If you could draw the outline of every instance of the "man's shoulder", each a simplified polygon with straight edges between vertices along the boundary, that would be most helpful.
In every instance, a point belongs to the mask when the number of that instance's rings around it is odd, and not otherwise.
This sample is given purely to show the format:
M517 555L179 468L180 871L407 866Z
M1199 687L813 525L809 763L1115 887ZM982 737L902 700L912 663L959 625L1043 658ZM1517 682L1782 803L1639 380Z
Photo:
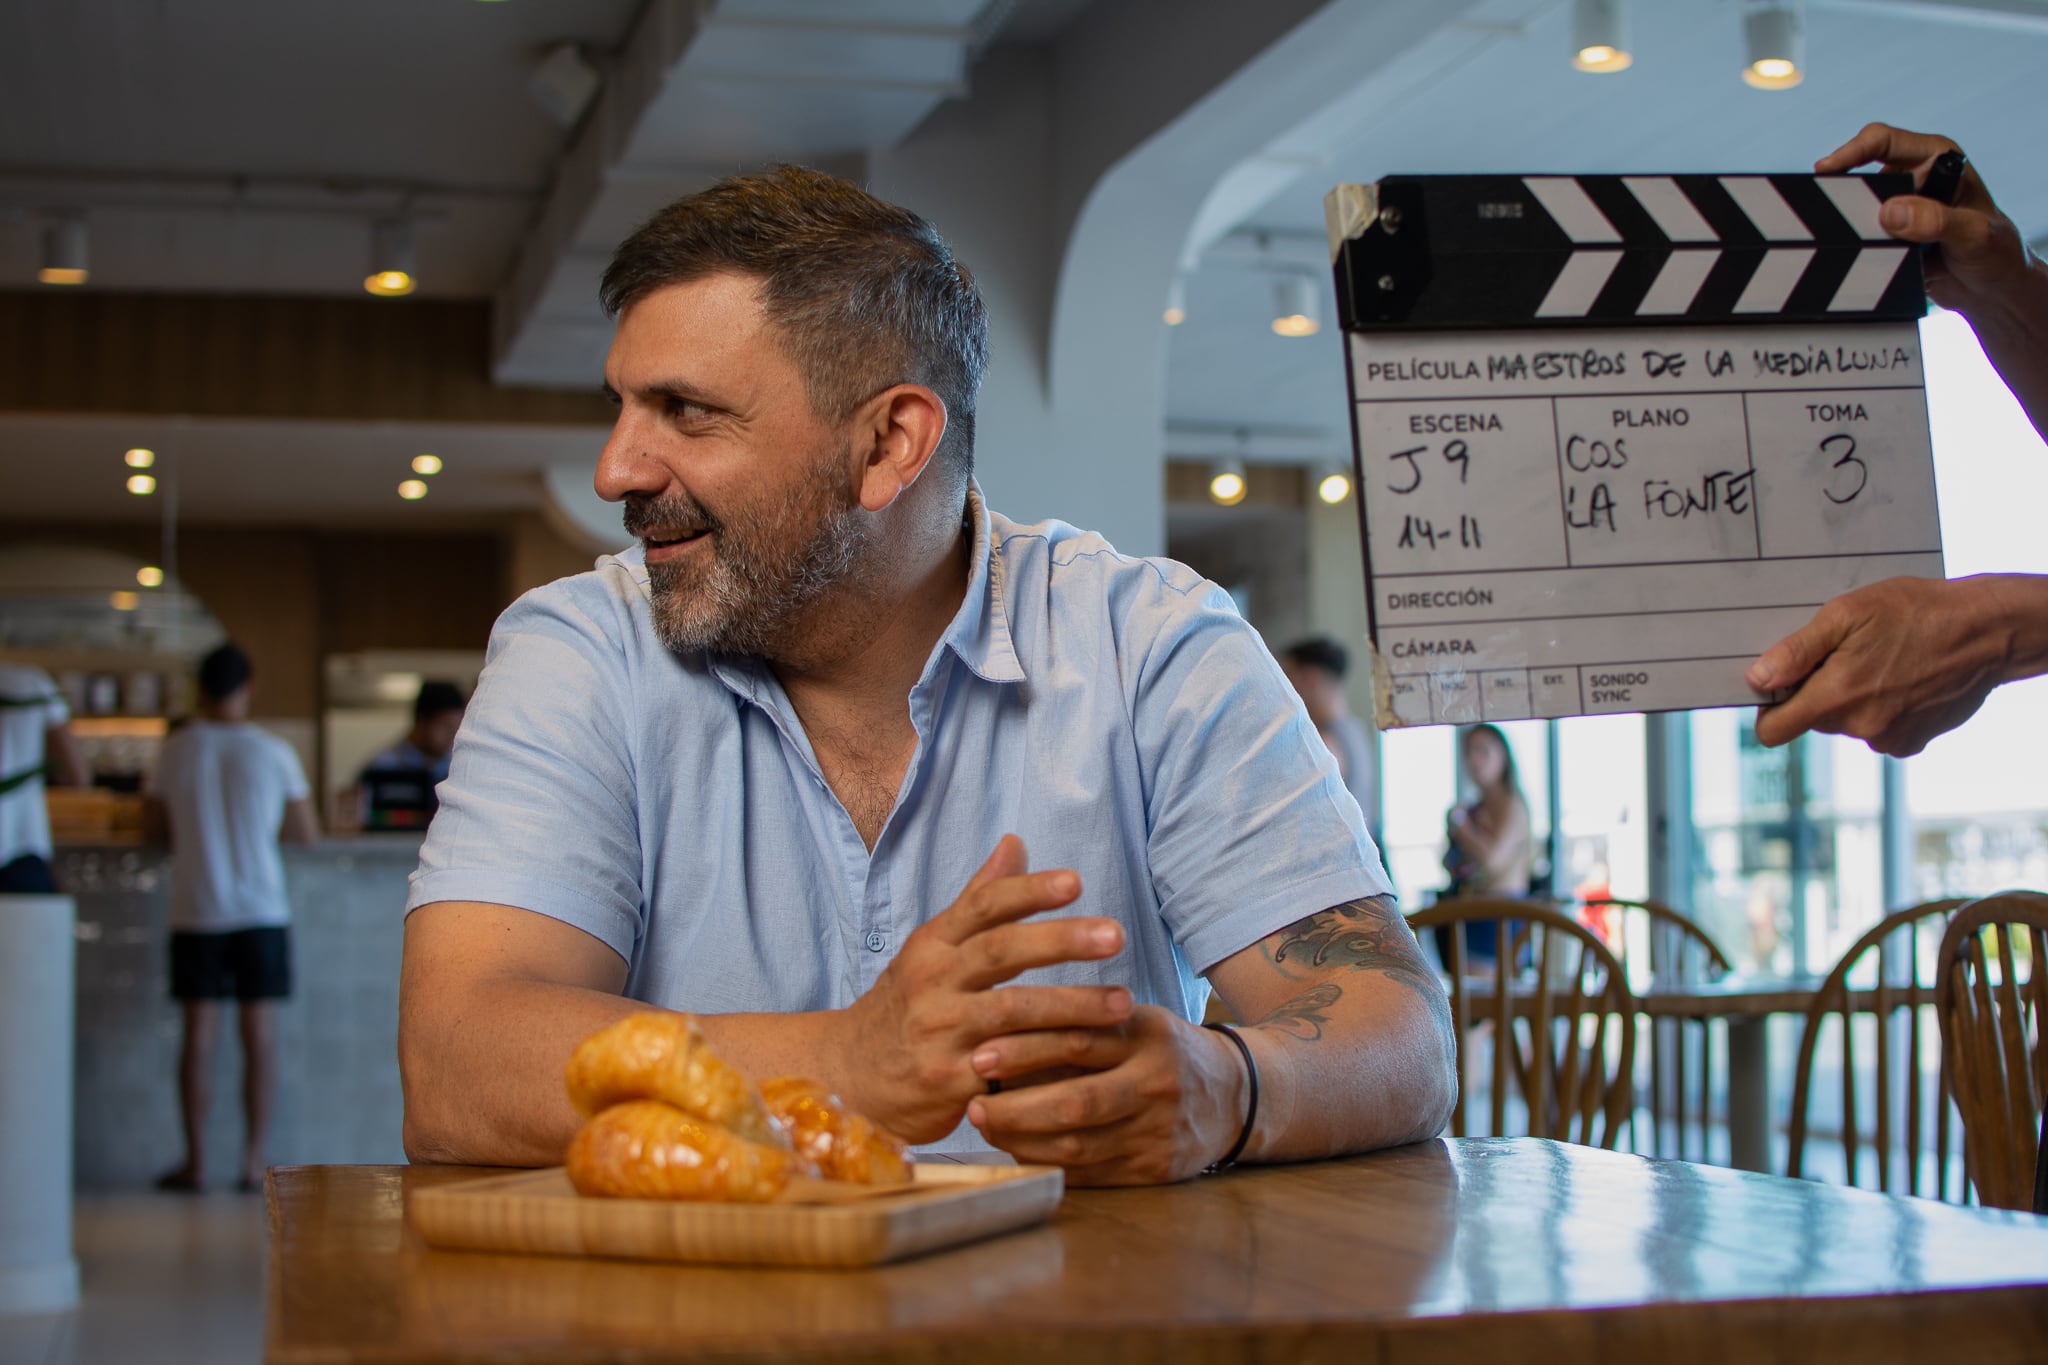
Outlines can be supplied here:
M1064 596L1156 599L1164 603L1203 598L1222 589L1185 564L1166 558L1124 554L1100 534L1055 519L1026 525L990 511L991 551L1002 567L1005 592L1040 589Z

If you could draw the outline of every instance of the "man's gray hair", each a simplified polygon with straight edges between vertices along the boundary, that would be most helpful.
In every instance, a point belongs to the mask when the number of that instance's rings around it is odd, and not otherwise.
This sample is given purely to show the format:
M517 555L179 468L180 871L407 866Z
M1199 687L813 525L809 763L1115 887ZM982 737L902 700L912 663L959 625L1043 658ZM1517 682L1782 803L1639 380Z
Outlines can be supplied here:
M619 247L601 282L600 298L612 318L652 291L731 270L760 280L765 312L804 377L809 404L824 420L844 420L864 401L894 384L909 382L932 388L946 405L949 425L936 457L963 478L972 468L975 399L987 362L987 313L971 276L928 222L916 214L876 198L848 180L802 167L781 165L761 173L729 178L662 209Z

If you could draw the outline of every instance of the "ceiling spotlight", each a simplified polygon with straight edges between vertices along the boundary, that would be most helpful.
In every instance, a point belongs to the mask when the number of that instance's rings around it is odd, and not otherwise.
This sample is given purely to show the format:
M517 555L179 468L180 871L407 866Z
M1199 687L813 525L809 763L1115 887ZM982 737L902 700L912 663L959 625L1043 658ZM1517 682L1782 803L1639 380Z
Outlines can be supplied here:
M1612 73L1627 69L1633 63L1626 41L1626 0L1574 0L1572 28L1573 67L1577 70L1596 73Z
M1179 326L1185 321L1187 315L1185 278L1177 273L1171 281L1166 304L1163 313L1163 319L1167 326Z
M152 450L145 448L131 448L124 453L124 461L128 467L139 469L146 469L153 466L156 456Z
M138 496L145 496L153 494L156 488L156 480L153 476L146 474L136 474L128 477L126 484L127 491Z
M1244 500L1248 488L1244 464L1241 460L1231 459L1213 465L1209 482L1209 493L1212 500L1220 505L1233 506Z
M412 223L401 220L386 220L373 224L370 269L364 281L365 291L386 298L411 294L416 287L416 263Z
M1342 502L1350 495L1352 485L1349 474L1339 469L1332 468L1324 472L1317 485L1317 495L1323 503L1335 505Z
M417 479L410 479L399 483L398 492L400 497L407 500L418 500L426 496L429 487L424 481Z
M1275 280L1275 312L1271 325L1276 334L1286 337L1304 337L1316 334L1320 328L1315 291L1309 277L1297 274L1285 274Z
M441 458L433 454L422 454L412 458L411 467L416 474L430 476L442 472L443 464Z
M125 612L137 610L139 603L139 595L132 591L121 590L112 592L109 599L111 607L116 610Z
M43 237L43 256L37 279L43 284L69 286L82 285L88 280L87 233L85 221L82 217L70 216L53 220L45 225Z
M601 76L575 43L564 41L551 47L529 76L525 89L528 96L565 130L574 128L600 89Z
M144 566L137 569L135 576L138 584L143 587L152 588L160 587L164 581L164 571L158 566Z
M1803 56L1804 25L1802 0L1749 0L1744 17L1747 63L1743 71L1744 82L1755 88L1769 90L1789 89L1800 84L1804 77Z

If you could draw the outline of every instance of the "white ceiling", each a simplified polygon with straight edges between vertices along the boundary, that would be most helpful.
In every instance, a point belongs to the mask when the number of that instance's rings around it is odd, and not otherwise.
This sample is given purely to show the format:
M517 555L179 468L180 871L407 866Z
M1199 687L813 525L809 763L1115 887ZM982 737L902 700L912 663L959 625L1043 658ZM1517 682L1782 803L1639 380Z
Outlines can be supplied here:
M1403 61L1401 77L1382 90L1361 92L1320 126L1276 149L1298 173L1237 226L1323 240L1322 196L1331 184L1408 173L1804 170L1873 119L1951 135L1965 148L2030 241L2048 234L2048 185L2039 150L2048 137L2042 73L2048 72L2048 4L2032 22L1992 23L2022 5L1898 4L1812 5L1807 16L1807 80L1790 91L1757 91L1742 83L1741 7L1735 0L1637 0L1631 7L1633 66L1622 74L1590 75L1569 67L1570 5L1555 1L1499 0L1441 31ZM1171 332L1168 377L1169 450L1198 455L1205 427L1247 428L1253 459L1269 448L1280 459L1312 447L1348 451L1346 386L1334 328L1306 340L1274 337L1271 277L1233 264L1230 251L1213 253L1187 284L1189 320Z

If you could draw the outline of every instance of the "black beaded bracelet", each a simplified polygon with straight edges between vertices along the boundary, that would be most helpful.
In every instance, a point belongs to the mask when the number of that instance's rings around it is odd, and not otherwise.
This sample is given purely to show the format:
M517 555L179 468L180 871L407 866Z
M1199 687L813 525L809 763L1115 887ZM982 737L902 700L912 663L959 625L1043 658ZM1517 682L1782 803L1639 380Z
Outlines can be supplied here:
M1236 1030L1227 1024L1213 1022L1203 1025L1228 1037L1236 1046L1243 1058L1248 1078L1248 1106L1243 1126L1235 1142L1226 1155L1206 1168L1204 1173L1214 1173L1233 1166L1243 1152L1251 1136L1257 1115L1259 1096L1259 1080L1257 1067L1249 1046Z

